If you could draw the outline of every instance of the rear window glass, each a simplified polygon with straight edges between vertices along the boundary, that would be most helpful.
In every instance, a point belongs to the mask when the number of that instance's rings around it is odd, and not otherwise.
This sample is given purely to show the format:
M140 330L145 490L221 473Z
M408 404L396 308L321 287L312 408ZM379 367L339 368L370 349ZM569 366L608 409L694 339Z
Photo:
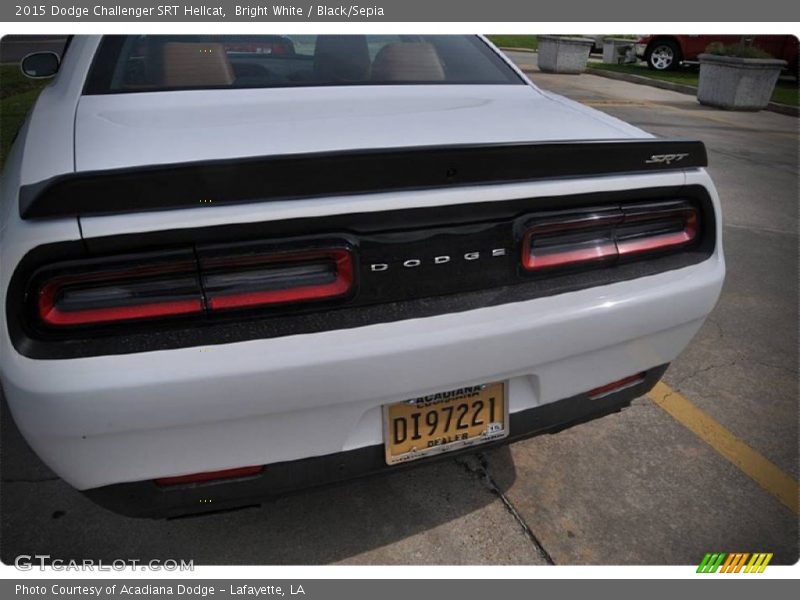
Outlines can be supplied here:
M195 35L191 36L106 36L101 43L86 86L86 94L96 94L191 89L260 88L303 86L423 84L522 84L521 78L477 36L361 35Z

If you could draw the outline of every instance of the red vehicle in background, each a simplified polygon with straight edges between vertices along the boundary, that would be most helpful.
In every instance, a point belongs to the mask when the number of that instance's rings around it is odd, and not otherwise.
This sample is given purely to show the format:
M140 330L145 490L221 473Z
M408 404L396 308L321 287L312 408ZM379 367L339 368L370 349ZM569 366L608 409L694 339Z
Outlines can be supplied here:
M720 42L727 45L741 43L743 36L746 42L765 51L775 58L786 60L791 73L797 73L800 44L797 37L790 35L663 35L644 35L636 42L636 56L647 62L649 69L664 71L676 69L682 63L697 62L699 54L703 53L708 45L714 42Z

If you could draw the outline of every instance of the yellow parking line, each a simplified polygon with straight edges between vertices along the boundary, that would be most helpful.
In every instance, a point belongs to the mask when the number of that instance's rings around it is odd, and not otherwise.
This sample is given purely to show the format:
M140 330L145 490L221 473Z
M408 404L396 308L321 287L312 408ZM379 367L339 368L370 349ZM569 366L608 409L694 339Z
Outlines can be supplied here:
M796 514L800 515L798 500L800 496L800 487L797 481L744 442L739 439L731 432L679 393L673 390L663 382L659 382L648 395L652 401L680 423L691 431Z

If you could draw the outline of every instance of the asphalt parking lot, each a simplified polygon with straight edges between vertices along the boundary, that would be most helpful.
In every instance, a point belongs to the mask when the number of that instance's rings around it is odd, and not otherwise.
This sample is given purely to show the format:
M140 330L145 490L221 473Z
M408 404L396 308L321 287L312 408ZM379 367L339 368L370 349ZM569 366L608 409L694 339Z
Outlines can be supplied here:
M602 110L660 136L702 139L709 149L710 169L722 198L728 274L720 302L692 344L668 370L663 385L622 412L551 435L544 435L473 457L436 463L406 472L300 493L239 511L166 521L131 520L98 508L53 475L25 445L3 405L0 555L7 564L20 554L44 554L67 559L193 559L199 564L698 564L706 552L773 552L773 565L798 561L798 118L771 113L729 113L701 107L692 96L588 75L546 75L532 70L531 77L540 86ZM534 54L511 54L525 68L533 68Z

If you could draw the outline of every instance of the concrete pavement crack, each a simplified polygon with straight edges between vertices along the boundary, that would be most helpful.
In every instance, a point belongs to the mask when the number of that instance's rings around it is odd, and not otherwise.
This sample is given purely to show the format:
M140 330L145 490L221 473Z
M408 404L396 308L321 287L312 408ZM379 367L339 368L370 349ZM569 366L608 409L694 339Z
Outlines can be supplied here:
M487 456L483 453L476 453L478 454L466 456L460 459L456 459L457 463L462 465L469 473L478 475L481 483L499 498L507 510L522 529L524 534L530 541L541 558L549 565L555 565L555 562L526 522L522 516L516 509L511 501L497 484L491 474ZM470 462L470 458L476 459Z
M739 362L739 359L735 359L718 364L714 364L704 367L696 369L679 378L678 384L681 386L687 381L695 377L700 374L713 370L726 367L731 367L735 365Z
M706 322L716 328L718 337L721 339L725 337L725 333L720 323L715 319L711 316L706 318Z
M696 369L677 379L677 384L680 389L688 381L699 375L716 369L733 367L740 363L744 362L744 359L738 358L718 364L713 364L700 368ZM783 371L792 374L796 374L797 370L787 366L773 364L758 359L748 358L748 362L767 368Z
M766 362L761 360L755 359L751 359L751 361L763 367L772 369L779 370L786 372L790 374L796 374L798 369L783 365L778 365Z

